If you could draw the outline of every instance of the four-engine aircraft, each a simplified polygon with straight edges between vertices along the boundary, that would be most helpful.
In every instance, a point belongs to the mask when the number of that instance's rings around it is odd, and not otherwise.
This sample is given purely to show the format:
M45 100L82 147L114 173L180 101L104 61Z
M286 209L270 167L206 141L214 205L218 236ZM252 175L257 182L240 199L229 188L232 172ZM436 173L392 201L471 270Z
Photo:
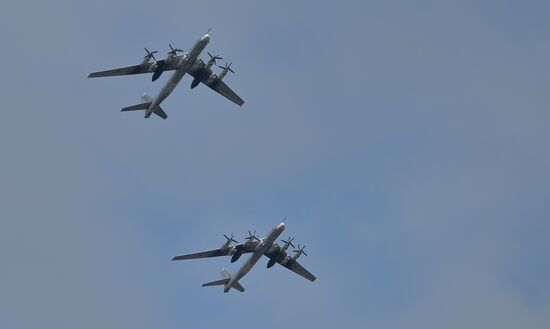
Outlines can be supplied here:
M156 81L164 71L175 71L156 97L152 98L144 94L142 98L143 103L123 108L122 111L128 111L145 110L145 118L149 118L153 113L166 120L167 114L161 109L160 105L174 90L185 74L189 73L194 78L191 84L191 90L201 82L241 107L245 102L222 81L228 72L235 73L231 68L231 63L218 67L223 70L217 75L213 73L212 68L221 57L208 53L210 59L205 63L199 56L209 42L211 36L207 33L199 39L188 53L178 55L182 50L169 45L171 50L165 59L157 60L154 55L157 51L150 51L145 47L146 54L141 63L136 65L104 71L96 72L89 74L88 78L152 73L152 81ZM292 242L294 238L282 240L283 245L277 244L276 240L285 229L284 221L274 227L265 238L261 239L251 232L244 243L238 243L231 234L230 238L225 235L226 241L220 248L202 252L173 257L172 261L223 256L231 256L231 263L237 261L243 254L250 253L252 254L234 275L230 274L227 270L222 269L222 279L205 283L201 286L208 286L223 285L225 294L232 288L244 293L244 288L239 282L254 266L263 255L269 258L266 268L271 268L277 263L313 282L317 278L298 263L297 259L303 254L307 256L304 245L302 248L299 244L293 255L286 253L290 246L295 248Z
M153 112L160 117L166 120L167 114L161 109L160 105L173 91L182 78L187 73L194 77L191 88L195 88L201 82L241 107L245 103L235 92L222 81L228 72L235 73L231 68L231 63L228 63L224 66L219 66L222 70L218 75L214 74L211 68L221 57L208 53L210 59L206 63L198 57L209 42L210 38L208 33L197 41L189 53L178 55L177 53L183 50L170 46L171 50L166 58L158 61L153 55L158 51L150 51L145 47L146 53L143 60L140 64L131 66L104 71L96 72L89 74L88 78L128 75L147 73L153 73L152 77L152 81L157 80L164 71L175 71L155 98L151 98L145 94L142 98L143 103L127 107L121 110L126 111L145 110L145 118L149 118Z
M242 292L245 290L239 282L240 279L246 275L259 260L263 255L269 258L267 269L273 266L277 263L287 268L312 282L316 280L316 277L298 263L297 259L303 254L307 256L304 250L305 246L298 245L298 248L294 250L295 254L291 256L286 251L291 245L294 249L293 238L286 240L281 240L284 244L281 246L276 243L276 240L285 228L284 222L281 222L263 239L256 237L255 233L250 232L245 242L240 244L234 239L233 235L229 236L223 235L227 240L220 248L202 252L173 257L172 261L223 256L231 256L231 263L237 261L242 254L248 253L252 253L248 260L242 265L238 272L232 275L224 269L222 271L222 279L203 284L202 286L224 285L224 292L226 293L232 288Z

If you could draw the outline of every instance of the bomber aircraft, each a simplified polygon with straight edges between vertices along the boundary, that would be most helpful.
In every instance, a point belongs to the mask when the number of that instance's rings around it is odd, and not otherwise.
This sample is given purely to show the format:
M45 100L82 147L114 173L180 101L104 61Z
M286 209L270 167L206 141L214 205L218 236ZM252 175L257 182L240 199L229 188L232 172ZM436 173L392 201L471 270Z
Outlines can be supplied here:
M153 73L152 77L152 81L157 80L164 71L175 71L156 97L152 98L144 94L142 98L143 103L123 108L122 111L128 111L145 110L145 118L149 118L153 112L160 117L166 119L167 115L159 105L170 95L186 73L190 73L194 78L191 84L191 88L195 88L201 82L241 107L245 103L235 92L222 81L228 72L235 73L231 68L231 63L228 63L224 66L219 66L222 70L218 75L214 74L211 68L221 57L208 53L210 59L205 63L199 56L209 42L211 36L207 33L198 40L190 51L181 55L176 54L183 50L173 47L169 45L171 50L165 59L157 60L153 55L159 51L150 51L145 47L146 54L141 63L136 65L104 71L96 72L89 74L88 78L128 75L147 73Z
M297 259L303 254L307 256L304 250L305 246L301 247L300 244L294 251L294 255L290 256L286 251L291 245L294 249L292 242L294 239L281 240L284 244L280 246L275 241L285 229L285 222L281 222L263 239L258 238L255 234L249 231L249 235L244 243L238 244L233 235L228 236L224 235L226 241L220 248L207 251L173 257L172 261L223 256L231 256L231 262L236 262L243 253L252 253L248 260L241 266L237 273L232 275L224 269L222 269L222 279L202 284L202 286L208 286L223 285L225 294L232 288L242 292L245 290L239 282L240 279L246 275L259 260L263 256L269 257L267 268L270 268L277 263L311 281L315 281L316 277L298 263Z

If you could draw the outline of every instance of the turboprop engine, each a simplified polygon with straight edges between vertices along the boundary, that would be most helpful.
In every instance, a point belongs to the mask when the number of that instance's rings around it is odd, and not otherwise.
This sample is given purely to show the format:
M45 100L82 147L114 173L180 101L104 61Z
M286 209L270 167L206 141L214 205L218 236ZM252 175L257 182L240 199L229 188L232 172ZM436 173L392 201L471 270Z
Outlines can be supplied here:
M229 72L236 73L230 68L232 64L233 63L227 63L227 61L225 66L217 66L222 69L222 73L221 71L217 78L221 81L226 75L228 71Z
M234 239L234 235L232 234L229 236L228 236L224 234L224 236L226 239L226 240L223 245L222 245L220 249L225 250L233 249L236 247L230 244L233 242L233 243L237 243L239 242Z
M145 65L149 63L152 58L154 62L155 63L156 63L156 59L154 56L155 53L158 53L158 51L150 51L146 48L144 48L146 52L146 54L143 58L141 65Z
M267 268L271 268L272 267L279 261L283 261L287 256L286 250L291 246L294 248L294 246L291 242L295 239L290 237L286 240L282 240L280 241L284 243L282 247L278 247L278 250L276 250L276 256L272 257L268 262L267 264Z
M211 67L215 64L217 59L223 59L217 55L212 55L211 53L207 52L210 58L208 62L205 65L201 72L201 74L198 74L193 80L191 84L191 89L192 89L199 85L201 81L203 81L210 72ZM208 77L207 82L210 82L218 78L213 74L212 74Z
M303 254L306 256L308 256L306 252L305 251L305 245L301 247L300 246L298 243L298 249L292 251L296 253L292 256L292 260L295 261Z

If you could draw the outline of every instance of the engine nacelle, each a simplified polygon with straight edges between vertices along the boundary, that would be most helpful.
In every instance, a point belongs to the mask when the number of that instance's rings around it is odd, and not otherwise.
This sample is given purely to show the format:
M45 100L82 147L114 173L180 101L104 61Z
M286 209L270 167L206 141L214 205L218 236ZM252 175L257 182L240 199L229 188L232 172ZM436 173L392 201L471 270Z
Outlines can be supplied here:
M205 66L204 70L206 71L208 70L213 66L214 62L212 61L208 61Z
M220 80L218 78L215 74L211 74L208 78L206 82L207 85L211 85L215 83L215 82Z
M292 256L291 260L294 261L296 261L301 255L303 253L299 252L297 252Z
M221 81L226 75L228 71L229 70L225 69L223 70L222 71L217 78Z
M196 88L194 87L198 86L201 81L201 77L200 75L196 77L195 77L192 82L191 85L191 89Z
M231 263L233 263L237 261L239 259L243 252L242 249L236 249L231 258Z
M263 248L265 243L263 242L265 241L261 241L256 245L255 250L256 251L257 251Z
M273 258L271 259L270 259L267 265L267 268L270 268L274 266L276 262L277 261Z
M289 243L285 243L281 248L281 252L287 252L285 251L289 248L290 244Z
M188 57L188 55L186 54L184 54L178 63L178 67L181 67L186 61L187 63Z

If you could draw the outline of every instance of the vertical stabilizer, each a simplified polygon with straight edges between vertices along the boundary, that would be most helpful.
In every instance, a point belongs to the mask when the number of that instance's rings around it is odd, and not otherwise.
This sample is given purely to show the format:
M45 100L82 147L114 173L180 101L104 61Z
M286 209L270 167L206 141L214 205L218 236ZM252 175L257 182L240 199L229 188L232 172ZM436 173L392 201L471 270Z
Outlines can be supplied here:
M232 276L232 275L226 268L222 268L220 272L222 278L231 278Z

